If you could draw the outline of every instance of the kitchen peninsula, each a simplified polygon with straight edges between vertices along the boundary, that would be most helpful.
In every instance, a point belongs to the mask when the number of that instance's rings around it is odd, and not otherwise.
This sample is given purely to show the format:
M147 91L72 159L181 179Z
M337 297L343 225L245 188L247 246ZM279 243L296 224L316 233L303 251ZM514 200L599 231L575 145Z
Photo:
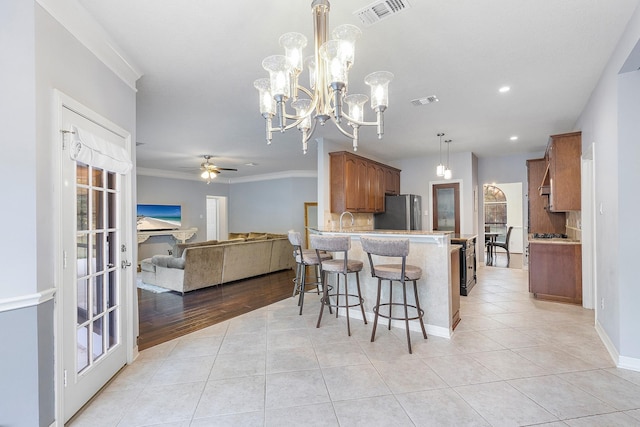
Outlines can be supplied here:
M365 312L368 320L373 320L374 315L372 308L375 303L377 290L377 279L372 278L367 254L363 251L360 241L360 236L364 235L375 238L408 238L410 242L410 251L406 263L422 268L422 277L418 282L418 293L421 307L425 310L424 322L428 334L443 337L450 338L452 334L454 325L452 319L453 315L451 281L451 234L444 232L412 231L396 230L373 230L369 231L353 230L345 230L341 231L329 230L309 229L309 232L324 235L347 235L351 237L351 248L348 258L363 261L364 267L360 275L361 290L364 300ZM354 310L349 312L352 318L361 318L360 310ZM412 321L409 328L414 331L419 331L420 327L416 321ZM402 292L395 291L394 296L394 301L400 302ZM391 325L404 329L404 322L394 321ZM350 278L348 287L355 286L355 281Z

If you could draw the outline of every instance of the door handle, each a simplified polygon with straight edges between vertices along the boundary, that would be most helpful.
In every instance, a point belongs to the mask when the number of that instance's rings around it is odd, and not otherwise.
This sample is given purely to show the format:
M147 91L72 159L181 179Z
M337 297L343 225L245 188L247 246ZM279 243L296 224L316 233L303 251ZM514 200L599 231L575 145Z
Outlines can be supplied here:
M131 262L126 261L128 260L123 260L121 263L121 268L124 269L131 266Z

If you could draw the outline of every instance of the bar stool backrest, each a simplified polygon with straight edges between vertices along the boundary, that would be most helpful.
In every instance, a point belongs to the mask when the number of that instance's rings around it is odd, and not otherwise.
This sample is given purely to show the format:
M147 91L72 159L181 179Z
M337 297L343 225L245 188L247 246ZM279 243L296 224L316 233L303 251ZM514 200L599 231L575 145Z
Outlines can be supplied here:
M312 248L320 251L337 252L345 252L350 250L351 245L349 236L329 236L311 235L310 238Z
M409 239L382 239L361 237L361 243L364 251L368 253L380 256L399 257L406 257L409 253Z

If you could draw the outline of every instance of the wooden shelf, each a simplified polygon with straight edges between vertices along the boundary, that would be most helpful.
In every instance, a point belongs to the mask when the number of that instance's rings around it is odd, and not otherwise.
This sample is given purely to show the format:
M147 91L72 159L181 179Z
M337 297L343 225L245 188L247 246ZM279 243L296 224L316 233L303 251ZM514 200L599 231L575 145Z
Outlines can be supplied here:
M185 243L189 239L195 235L198 230L196 227L187 229L167 230L141 231L137 231L137 239L138 243L142 243L146 241L149 237L154 236L171 236L181 243Z

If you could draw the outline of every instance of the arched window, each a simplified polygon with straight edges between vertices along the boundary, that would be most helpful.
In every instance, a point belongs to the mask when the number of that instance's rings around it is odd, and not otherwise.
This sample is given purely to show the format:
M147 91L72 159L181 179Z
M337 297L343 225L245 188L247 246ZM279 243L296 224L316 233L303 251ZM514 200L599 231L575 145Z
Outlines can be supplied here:
M485 231L498 232L496 233L506 234L507 216L507 202L506 197L502 190L497 186L485 184L483 187L484 197L484 211Z

